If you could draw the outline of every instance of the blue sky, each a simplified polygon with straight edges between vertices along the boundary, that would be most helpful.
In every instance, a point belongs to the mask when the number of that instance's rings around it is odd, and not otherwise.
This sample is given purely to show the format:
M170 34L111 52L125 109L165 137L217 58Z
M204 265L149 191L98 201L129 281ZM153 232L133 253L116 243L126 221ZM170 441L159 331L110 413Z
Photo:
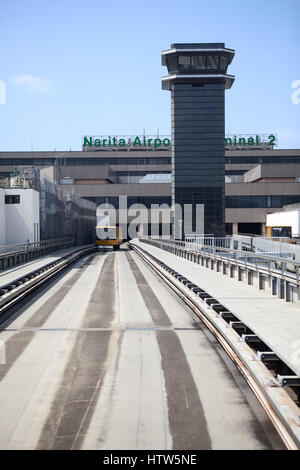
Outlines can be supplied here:
M162 134L170 134L170 93L161 89L161 76L166 75L166 68L161 66L161 51L168 48L172 42L225 42L226 47L236 49L236 55L227 72L236 75L236 80L231 90L226 91L226 131L233 133L278 133L278 148L300 148L300 104L292 103L293 82L300 79L300 0L253 0L249 2L237 0L188 0L116 1L86 0L2 0L0 10L0 80L6 84L6 104L0 104L0 151L8 150L80 150L82 135L121 135L146 133L153 134L159 129Z

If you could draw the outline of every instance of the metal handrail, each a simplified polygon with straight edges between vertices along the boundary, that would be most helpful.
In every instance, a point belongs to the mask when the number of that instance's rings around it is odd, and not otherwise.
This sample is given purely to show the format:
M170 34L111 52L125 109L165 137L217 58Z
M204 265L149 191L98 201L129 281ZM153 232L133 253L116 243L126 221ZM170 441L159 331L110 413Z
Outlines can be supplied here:
M216 259L224 260L235 263L237 265L242 265L250 268L253 267L257 270L267 271L277 276L279 275L284 278L288 278L294 282L299 283L300 263L290 260L263 254L246 251L241 251L230 248L216 247L209 245L204 245L200 248L191 242L187 242L191 245L194 245L195 249L186 247L186 242L184 241L160 239L156 239L144 236L140 240L152 243L162 247L163 245L176 246L192 252L199 253L206 255L212 256ZM247 262L247 258L252 258L252 262ZM259 266L259 264L266 264L266 267ZM287 269L287 265L289 266L289 270ZM279 264L278 268L275 267Z
M250 257L263 258L269 261L289 263L300 267L300 263L294 261L289 259L284 259L281 257L276 257L268 255L261 253L256 253L244 250L237 250L230 248L221 247L209 245L202 245L200 250L197 244L192 242L188 242L189 245L195 245L195 251L199 252L204 250L202 249L213 250L219 252L223 251L229 253L237 254ZM172 240L153 238L144 236L140 238L141 242L145 239L152 241L155 241L159 243L163 243L167 244L178 245L184 248L188 249L185 241Z
M67 238L55 239L45 240L38 242L33 242L18 244L0 246L0 257L7 255L11 255L15 253L18 254L24 252L31 251L35 249L46 248L62 245L69 243L73 243L75 239L72 237L65 237Z

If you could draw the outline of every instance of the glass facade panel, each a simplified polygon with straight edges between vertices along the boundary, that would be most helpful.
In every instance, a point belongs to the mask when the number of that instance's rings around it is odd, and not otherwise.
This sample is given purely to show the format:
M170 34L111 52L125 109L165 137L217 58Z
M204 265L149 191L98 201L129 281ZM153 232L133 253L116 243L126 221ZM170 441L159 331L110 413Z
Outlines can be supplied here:
M228 65L229 58L225 56L221 56L220 59L220 69L222 70L226 70L226 69Z
M241 157L242 156L234 157L236 156L225 157L225 163L228 164L244 164L267 163L300 163L300 156L266 156L268 155L261 157L253 157L249 156Z
M158 157L140 158L136 157L128 158L106 158L108 157L100 158L92 158L86 157L78 158L64 158L62 162L61 161L61 166L66 166L70 165L74 166L79 165L101 165L105 164L114 165L146 165L167 164L171 163L171 157ZM55 159L51 160L42 159L32 159L28 158L24 159L13 158L13 159L0 158L0 167L5 165L6 166L30 165L43 166L49 166L55 164Z
M217 70L219 67L219 56L208 56L207 59L207 70Z
M214 88L204 82L199 88L197 83L190 84L174 84L172 91L172 105L174 109L172 116L172 133L173 137L172 156L172 167L173 175L172 179L173 201L180 204L183 209L184 204L192 204L194 212L192 216L192 228L184 225L183 232L188 233L196 228L196 204L204 204L204 232L220 236L224 235L224 188L225 184L224 167L224 83L215 84ZM205 119L208 110L212 119L208 123ZM177 110L183 110L183 112L177 115ZM192 120L192 133L187 132L191 127ZM191 113L191 105L195 111ZM200 153L203 158L198 158ZM206 59L205 55L202 65ZM192 55L192 59L197 57Z
M178 56L178 68L181 69L190 69L190 56L186 56L184 55L182 56Z
M177 68L177 60L176 56L172 56L172 55L168 57L167 58L167 63L168 69L172 72L176 70Z
M204 70L206 69L206 57L204 56L192 56L191 59L191 69Z
M88 157L71 158L65 157L62 162L62 166L73 165L100 165L104 164L115 165L134 165L145 164L143 165L167 164L171 163L171 157L148 157L150 158L126 157L117 158L101 157L90 158ZM295 163L300 163L300 156L270 156L266 154L261 157L253 156L225 156L225 164L244 164L267 163L276 163L280 164ZM38 159L26 158L0 158L0 166L28 165L45 166L53 165L55 162L55 158L51 159L46 159L42 158ZM188 152L183 149L183 153L185 156ZM186 119L183 114L183 120ZM187 113L184 108L184 113Z
M242 208L280 208L285 205L292 204L300 202L300 195L289 195L267 196L227 196L225 199L225 207L237 209Z

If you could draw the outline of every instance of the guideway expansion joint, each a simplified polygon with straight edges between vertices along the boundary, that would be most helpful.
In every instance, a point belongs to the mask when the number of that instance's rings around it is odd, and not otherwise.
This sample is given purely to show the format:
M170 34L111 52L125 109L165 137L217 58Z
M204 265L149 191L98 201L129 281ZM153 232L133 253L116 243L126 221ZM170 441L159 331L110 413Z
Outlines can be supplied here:
M185 302L215 337L227 353L242 375L260 403L281 437L287 449L300 449L300 430L298 425L299 409L296 403L287 392L284 386L278 386L274 389L275 378L263 360L254 360L253 344L256 339L258 347L266 348L262 341L244 324L244 328L228 328L228 322L239 323L239 319L199 286L194 284L142 247L140 242L131 241L129 245L158 276ZM237 341L249 337L253 341L251 349L246 340ZM216 313L220 316L216 319Z

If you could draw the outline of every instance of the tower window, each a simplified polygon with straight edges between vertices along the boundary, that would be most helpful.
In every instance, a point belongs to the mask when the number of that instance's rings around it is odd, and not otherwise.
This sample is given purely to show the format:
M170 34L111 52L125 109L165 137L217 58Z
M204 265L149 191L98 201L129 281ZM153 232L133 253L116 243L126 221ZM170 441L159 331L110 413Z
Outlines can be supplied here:
M206 57L204 56L192 56L191 59L191 67L192 69L205 70L206 68Z
M178 56L178 65L179 69L189 69L190 67L190 61L191 57L190 56L186 56L182 55L184 56Z
M208 56L207 59L207 69L210 70L216 70L218 69L219 57L217 56Z
M220 69L222 70L226 70L226 69L228 65L229 58L226 56L221 56L220 59Z

